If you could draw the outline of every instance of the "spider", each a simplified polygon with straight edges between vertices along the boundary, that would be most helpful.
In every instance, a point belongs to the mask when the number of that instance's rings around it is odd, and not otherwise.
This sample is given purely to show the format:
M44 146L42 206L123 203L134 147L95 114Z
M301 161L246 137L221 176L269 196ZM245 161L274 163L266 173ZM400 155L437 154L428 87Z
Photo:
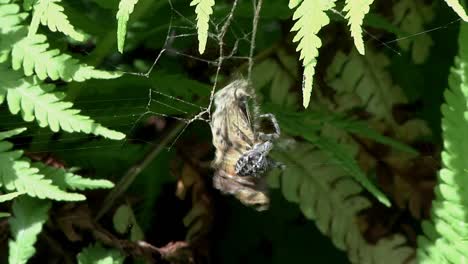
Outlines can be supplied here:
M248 83L244 80L237 80L218 91L214 97L215 110L210 123L213 136L213 144L216 149L215 158L212 165L215 170L213 181L215 187L225 193L232 194L245 204L253 206L258 210L264 210L268 208L269 202L266 185L262 176L269 170L276 167L283 168L283 165L267 157L273 146L273 141L280 137L280 128L273 114L265 114L259 115L255 99L248 91ZM268 120L274 129L273 133L265 133L260 130L260 123L262 119Z

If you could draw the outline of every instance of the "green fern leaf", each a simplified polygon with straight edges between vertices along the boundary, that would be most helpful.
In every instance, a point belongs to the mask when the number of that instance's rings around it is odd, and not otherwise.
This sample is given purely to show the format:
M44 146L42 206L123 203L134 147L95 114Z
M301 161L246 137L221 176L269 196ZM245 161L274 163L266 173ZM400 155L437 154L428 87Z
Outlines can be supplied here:
M10 217L9 216L11 215L8 213L4 212L0 212L0 218Z
M466 12L463 7L458 0L445 0L445 1L460 17L460 18L466 22L468 22L468 16Z
M393 6L393 11L394 15L393 24L399 27L402 31L406 32L406 36L416 34L425 31L425 26L429 24L434 18L434 13L433 6L428 2L417 0L401 0ZM433 42L430 34L422 34L415 38L402 38L397 41L402 50L411 52L412 59L416 64L420 64L426 61L430 53L430 49L433 44Z
M371 206L370 200L361 195L362 187L340 167L330 163L326 154L305 143L289 144L290 150L285 152L273 151L272 156L286 165L286 169L280 178L282 194L289 201L297 203L305 216L309 219L314 220L319 230L330 237L334 245L341 250L346 250L351 263L381 263L382 259L391 259L393 263L405 263L414 255L414 250L405 245L405 239L399 235L382 239L376 244L369 244L362 235L359 227L354 220L359 213Z
M76 31L74 27L70 23L67 16L64 12L64 8L59 4L62 0L38 0L34 6L34 11L31 23L29 30L28 36L32 36L36 34L39 24L45 25L53 32L59 31L72 38L77 41L84 41L86 36Z
M203 54L205 50L208 37L209 24L209 20L210 16L213 12L212 8L216 2L213 0L193 0L190 4L190 6L196 6L195 11L197 15L197 32L199 44L198 50L199 49L199 54Z
M9 223L13 239L9 241L9 264L22 264L27 262L29 258L33 256L35 252L34 244L35 244L38 235L41 231L44 224L48 218L48 210L50 209L51 203L47 201L43 201L25 196L23 196L15 200L13 204L13 213L14 217L10 218Z
M119 72L111 72L95 69L94 67L79 63L79 61L66 54L60 54L60 50L56 49L48 50L49 46L45 35L32 35L34 36L24 38L13 46L12 55L12 68L16 70L20 69L22 67L26 76L31 76L34 72L42 81L48 77L55 81L60 78L65 81L76 81L80 82L91 78L102 79L111 79L120 77L123 74Z
M134 6L137 4L138 0L121 0L119 4L119 9L116 16L118 23L117 30L117 34L118 52L123 53L126 32L127 30L127 25L129 18L130 14L134 11Z
M23 9L27 11L33 10L32 9L34 5L38 0L24 0L23 3Z
M330 155L334 160L338 161L343 168L345 170L352 176L367 190L383 204L390 208L391 203L384 193L381 192L368 178L361 169L353 157L338 143L328 139L324 138L319 138L315 139L309 136L304 137L313 143L313 144L318 146L322 150Z
M10 192L12 193L8 193L6 194L0 195L0 203L11 200L25 193L23 192Z
M346 0L346 4L343 11L347 12L346 17L348 19L350 26L355 45L360 54L364 55L365 51L364 44L362 36L362 26L365 15L369 12L370 6L374 0Z
M0 26L0 34L6 34L17 29L14 27L16 27L22 23L28 16L28 14L26 13L20 13L20 7L19 5L14 3L10 3L10 1L5 1L4 3L0 3L0 22L2 26L1 28Z
M389 124L396 125L392 112L393 105L400 103L407 103L407 100L401 88L392 83L392 78L386 69L390 64L390 60L383 54L368 50L365 56L361 56L357 52L353 51L349 54L338 52L329 68L327 70L326 81L329 86L336 90L337 94L341 96L345 95L349 95L353 98L358 97L354 100L347 100L347 103L356 102L355 105L346 106L346 109L351 109L357 107L364 107L366 111L374 115L377 120L384 120Z
M325 0L321 1L305 0L291 0L289 3L289 8L292 9L298 6L293 16L293 20L297 20L291 30L292 31L297 31L296 35L293 40L293 42L299 42L296 50L300 52L300 58L303 62L304 69L302 89L303 95L303 105L306 109L309 105L313 82L313 77L315 73L316 58L318 57L318 49L323 44L317 35L320 29L329 23L330 20L325 12L333 7L336 0Z
M27 129L25 128L16 128L18 129L14 129L6 131L0 132L0 141L5 140L3 139L9 138L13 136L17 135L25 131Z
M360 135L367 138L375 140L375 141L392 147L397 150L405 152L416 155L418 154L418 151L411 147L401 142L388 137L382 135L376 131L370 128L366 122L339 118L339 119L332 121L331 125L357 135Z
M72 109L73 103L61 100L65 97L63 93L53 92L54 85L50 84L44 84L35 77L25 77L16 72L10 70L4 65L0 65L0 74L3 78L0 90L0 105L6 97L11 114L18 114L20 111L24 120L29 122L36 119L40 127L49 126L52 131L57 132L61 130L69 132L82 132L90 134L98 135L112 139L121 139L126 136L119 132L108 129L96 123L87 116L79 115L80 110Z
M422 223L424 236L418 236L418 262L423 263L460 263L468 258L467 243L468 232L466 228L468 221L466 217L467 207L467 200L466 181L468 174L465 161L468 150L468 142L465 136L468 132L468 124L467 120L468 114L468 50L466 44L468 40L468 23L461 23L459 39L459 54L449 77L449 88L444 92L445 102L442 106L442 125L444 144L442 155L443 168L439 171L438 182L435 192L435 197L431 211L432 219Z
M98 242L97 244L89 246L77 255L77 260L79 264L122 264L125 258L118 250L112 249L106 249L102 247Z
M26 13L20 13L20 6L16 4L10 4L9 1L4 1L4 3L0 3L0 63L4 62L8 59L13 45L27 34L27 28L23 24L23 23L29 15Z
M73 193L68 193L59 189L57 186L53 185L51 180L45 179L43 175L39 174L39 170L31 167L29 161L24 159L20 159L22 155L22 151L16 150L11 150L14 144L4 141L0 141L0 181L6 190L13 191L23 192L33 197L37 197L42 199L47 198L56 200L73 201L86 200L84 195Z
M75 190L98 189L106 189L114 187L113 183L107 180L103 179L92 179L83 177L61 168L57 168L46 165L42 163L34 163L33 166L39 169L40 174L44 174L47 178L52 180L53 184L64 190Z

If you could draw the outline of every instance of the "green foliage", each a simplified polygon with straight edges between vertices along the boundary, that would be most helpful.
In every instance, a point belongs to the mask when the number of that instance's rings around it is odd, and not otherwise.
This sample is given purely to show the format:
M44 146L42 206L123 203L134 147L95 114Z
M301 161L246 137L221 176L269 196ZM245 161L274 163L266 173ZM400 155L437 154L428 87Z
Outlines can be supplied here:
M126 136L122 133L110 130L94 122L90 117L79 114L80 110L71 108L74 104L61 100L65 97L65 93L53 92L55 86L52 84L45 84L39 80L35 76L29 77L23 77L18 72L12 71L5 65L0 65L0 72L4 77L0 91L0 103L7 99L9 109L12 114L18 114L20 111L23 119L28 122L32 121L36 119L40 127L48 127L55 132L62 130L69 132L80 132L89 133L102 136L113 139L121 139Z
M375 162L387 162L386 157L366 151L379 143L392 147L382 150L418 158L418 153L400 138L401 120L396 120L395 108L422 100L426 107L437 107L437 90L432 83L435 75L445 79L441 59L449 57L437 37L449 47L449 31L455 28L452 11L441 1L445 14L436 2L402 0L376 3L369 12L373 0L281 0L262 3L256 39L251 43L253 12L252 2L240 0L222 43L225 52L219 76L214 74L219 59L215 49L206 49L210 26L218 32L233 6L229 1L199 0L186 1L120 0L71 1L49 0L0 0L0 103L4 103L0 136L0 201L5 212L12 203L10 263L25 263L35 252L34 245L52 207L51 218L71 207L89 209L90 214L79 221L91 220L105 192L93 192L88 207L85 202L66 204L49 201L83 201L86 197L76 191L112 188L126 171L139 171L131 187L119 198L128 202L105 215L97 231L82 237L81 244L91 244L76 256L79 263L123 263L125 254L137 252L124 246L125 253L103 247L96 241L117 237L123 244L144 238L159 243L176 242L185 236L191 250L200 249L224 260L214 259L212 263L303 263L314 257L314 261L332 263L339 254L331 249L322 252L323 234L354 263L406 263L414 261L415 250L401 234L394 232L403 217L389 219L391 227L375 240L373 227L387 224L386 215L378 216L377 223L362 218L375 202L371 195L388 206L396 191L373 179L375 166L360 155L375 155ZM211 240L198 244L196 230L209 230L200 219L200 208L172 201L176 180L171 174L173 155L180 156L205 173L209 157L193 161L198 151L209 151L209 131L205 122L193 122L181 135L170 152L162 151L166 138L180 122L169 117L190 119L208 106L213 80L217 80L217 88L246 70L250 61L254 62L252 81L262 112L273 112L279 120L285 141L276 142L273 157L287 165L282 176L272 175L268 181L273 189L271 210L260 214L239 206L235 200L205 192L193 196L214 205L222 220L215 219ZM446 151L431 222L422 224L424 235L419 237L419 255L421 262L436 263L455 262L465 256L466 240L463 187L465 183L463 166L465 123L466 33L460 35L460 54L443 110ZM46 225L48 235L59 235L67 254L78 252L62 238L83 231L75 221L65 228L59 218ZM343 35L339 24L324 28L333 19L349 24L356 51ZM463 20L466 14L458 1L445 0ZM124 134L106 127L129 132L126 143L116 143L105 139L123 139ZM372 34L364 46L362 26L369 27ZM397 134L387 138L372 128L388 130ZM409 110L411 120L419 120L419 110ZM407 214L395 206L387 210L396 210L399 216ZM19 135L26 123L30 134ZM51 166L28 160L45 159ZM300 110L301 87L304 106L310 109ZM406 75L406 87L397 75ZM297 45L299 61L291 47ZM164 48L162 55L154 65L155 58ZM252 58L249 53L252 46L256 49ZM154 154L158 153L154 160L144 160ZM291 33L284 28L293 23ZM105 67L122 69L108 72ZM324 60L317 63L319 51ZM110 232L99 237L102 230Z
M0 213L0 218L8 217L11 215L9 213L1 212Z
M383 54L368 50L365 56L361 56L354 51L347 55L341 52L337 52L333 61L327 71L327 81L330 87L336 90L339 97L343 98L343 103L339 106L344 109L351 109L357 107L364 107L367 112L372 113L376 119L382 119L391 124L396 124L392 114L392 106L399 103L406 103L407 100L401 89L393 83L391 76L386 69L390 63L390 59Z
M10 229L12 236L12 240L9 241L9 257L8 259L10 264L19 264L26 263L30 257L34 256L35 250L34 245L36 242L38 234L40 233L48 217L48 212L51 205L50 202L36 199L25 196L16 199L13 204L13 217L9 219Z
M68 36L77 41L85 41L85 35L75 30L75 28L70 23L67 16L64 12L64 8L60 4L62 0L37 0L34 6L34 10L29 30L28 36L32 36L36 34L40 24L47 26L52 32L58 31L63 33ZM27 6L30 6L29 2L24 4Z
M212 0L192 0L189 6L196 6L195 11L197 15L197 32L199 44L198 49L200 54L203 54L205 50L208 37L209 22L210 16L213 12L213 7L216 1Z
M404 245L405 239L400 236L382 240L377 245L371 245L363 238L356 221L352 221L364 209L368 208L371 204L369 200L361 195L362 189L345 170L328 161L327 155L321 151L314 148L310 145L302 144L296 144L286 152L275 151L274 157L286 165L286 170L280 180L281 191L287 200L299 204L302 212L309 219L314 220L319 230L330 237L337 248L347 251L350 261L356 263L372 263L377 260L390 259L400 264L414 253L410 247L404 246L395 249L395 245Z
M282 107L293 110L298 108L298 103L299 99L297 94L289 92L289 88L292 87L299 77L296 71L298 67L298 63L295 57L290 54L287 54L283 48L274 53L277 59L272 59L270 58L262 61L255 64L252 71L252 81L253 85L260 92L263 88L267 87L269 96L268 101L270 101L278 107Z
M340 145L336 140L325 136L318 136L313 134L318 132L317 129L323 125L310 123L315 121L306 117L308 115L300 114L295 116L292 115L286 116L279 115L278 118L284 129L289 135L298 135L304 137L305 140L317 146L325 152L329 154L329 156L336 164L347 172L360 183L382 203L387 206L391 204L387 197L374 185L360 168L354 158L356 152ZM333 125L333 122L327 121Z
M457 13L460 18L466 22L468 22L468 16L462 5L460 4L459 0L445 0L446 3Z
M123 53L124 46L125 40L125 36L127 32L127 25L130 15L133 11L134 10L134 6L137 4L138 0L121 0L119 4L119 9L116 16L118 22L117 27L117 37L118 51L122 53Z
M22 24L26 19L29 15L26 13L20 12L20 6L16 4L10 4L9 1L0 2L0 23L3 27L0 27L0 33L2 37L0 39L0 63L7 60L12 46L23 37L27 34L25 28Z
M317 2L309 0L291 0L288 7L292 9L297 8L293 16L293 20L297 20L291 30L292 31L297 31L295 38L294 36L293 42L298 42L297 51L300 51L300 58L303 62L304 71L303 76L303 105L306 109L309 105L313 82L313 77L315 73L315 68L317 61L318 49L323 44L317 34L321 28L328 24L330 20L325 12L333 7L335 0L321 1Z
M42 80L48 78L55 80L61 79L68 82L73 81L81 82L91 78L102 79L110 79L120 77L123 73L115 72L109 72L95 69L94 67L84 64L80 64L78 60L73 58L69 55L60 53L58 49L49 50L49 45L47 42L47 36L39 34L24 38L13 46L12 53L12 67L15 71L23 68L25 76L30 76L34 74Z
M4 141L0 141L0 166L2 169L0 172L0 186L2 186L9 191L17 191L33 197L37 197L43 199L45 198L57 200L73 201L84 200L85 198L83 195L74 193L68 193L53 185L51 180L45 179L43 175L39 173L38 169L31 167L30 163L27 159L21 158L23 152L19 150L11 150L13 146L10 142ZM11 131L4 134L13 135L21 130Z
M122 264L125 258L120 252L114 249L106 249L99 244L94 244L96 245L91 245L86 248L77 256L77 260L79 264Z
M370 6L374 0L368 0L364 1L358 0L346 0L346 4L343 11L347 12L346 17L349 22L351 30L351 34L353 37L355 45L360 54L364 55L365 51L364 48L364 44L362 36L362 25L364 20L364 16L369 12Z
M113 221L114 227L117 232L121 234L125 234L130 230L129 239L132 241L136 241L141 240L145 237L136 219L132 209L130 206L124 204L119 207L116 211L113 217Z
M38 168L40 173L47 176L47 178L51 179L54 185L58 186L60 189L69 190L106 189L113 188L114 184L110 181L103 179L94 179L86 178L76 174L72 173L71 170L66 170L62 168L58 168L47 166L42 163L35 163L31 166Z
M412 58L415 63L418 64L425 62L430 53L430 49L433 44L431 36L427 34L423 34L417 38L407 38L408 35L415 34L424 31L425 25L429 24L434 19L434 14L433 5L425 4L425 1L402 0L395 4L393 7L394 16L393 23L399 26L402 30L406 32L406 36L403 36L401 38L398 43L402 50L410 52Z
M3 202L11 200L25 193L23 192L12 192L7 194L1 195L0 196L0 203Z
M463 227L467 225L468 219L466 215L467 195L465 191L467 173L465 163L465 159L468 149L468 142L464 136L468 131L467 115L468 111L467 103L468 99L468 50L466 44L468 40L468 26L465 22L461 26L459 38L459 54L456 59L449 78L449 88L445 91L444 96L446 101L441 110L443 115L442 124L444 139L444 149L442 153L443 168L439 171L438 184L435 192L436 196L432 208L432 220L422 222L423 236L418 236L418 259L420 263L458 263L468 257L466 250L468 232Z

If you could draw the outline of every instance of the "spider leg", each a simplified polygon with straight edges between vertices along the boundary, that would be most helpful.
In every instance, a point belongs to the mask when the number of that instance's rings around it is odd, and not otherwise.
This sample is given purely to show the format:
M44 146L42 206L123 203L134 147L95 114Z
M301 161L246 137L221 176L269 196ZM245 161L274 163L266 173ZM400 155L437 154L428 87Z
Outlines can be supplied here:
M264 114L260 115L259 114L259 118L264 118L269 119L274 128L274 132L272 133L268 133L258 132L258 138L263 141L271 141L276 139L279 138L279 137L281 133L280 128L278 122L276 118L273 114L269 113Z

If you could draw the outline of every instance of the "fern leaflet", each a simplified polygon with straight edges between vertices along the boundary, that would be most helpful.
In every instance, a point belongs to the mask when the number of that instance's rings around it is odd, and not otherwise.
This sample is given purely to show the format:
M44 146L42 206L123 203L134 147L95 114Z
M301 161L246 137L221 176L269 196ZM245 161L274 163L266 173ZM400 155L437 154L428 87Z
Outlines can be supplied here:
M468 16L462 5L460 4L459 0L445 0L445 1L460 17L463 21L468 22Z
M84 41L86 36L76 31L74 27L70 23L67 16L64 12L64 8L59 4L62 0L38 0L34 6L34 11L31 23L29 30L28 36L32 36L36 34L39 24L46 25L53 32L59 31L72 38L77 41Z
M13 240L9 240L9 264L22 264L27 262L29 258L33 256L35 252L34 245L41 230L48 217L48 211L51 205L50 202L32 198L30 197L24 196L15 200L13 204L13 211L14 217L10 218L9 222Z
M333 7L336 0L325 0L321 1L305 0L290 0L289 7L291 9L297 8L294 13L293 18L296 22L290 31L297 31L296 35L293 40L293 42L299 42L296 51L300 51L300 58L303 62L304 71L303 76L302 93L303 91L303 105L306 109L309 105L313 82L313 77L315 73L316 58L318 57L318 49L323 44L317 35L320 29L329 23L330 19L325 12Z
M329 164L326 155L321 151L316 150L310 145L302 143L296 145L288 152L275 151L272 156L286 165L286 171L280 179L283 196L289 201L298 203L303 214L309 219L314 220L319 230L330 237L336 247L347 251L350 261L354 263L381 263L381 259L390 259L395 263L403 263L414 253L412 249L405 245L405 239L399 235L389 238L382 239L375 245L369 244L362 235L356 221L352 221L361 211L371 206L370 201L361 195L362 187L358 184L340 167Z
M118 22L117 31L117 35L118 51L122 53L123 53L126 32L127 30L127 25L129 18L130 14L134 11L134 6L137 4L138 0L121 0L119 4L119 9L116 15L117 20Z
M109 79L121 77L122 73L118 72L111 72L95 69L94 67L84 64L80 64L78 60L73 58L67 54L60 54L60 50L56 49L48 50L49 46L45 35L32 35L34 36L24 38L13 46L12 55L12 68L16 70L20 69L22 67L26 76L30 76L35 72L41 81L48 77L55 81L60 78L65 81L84 81L91 78L104 79Z
M26 128L16 128L18 129L14 129L6 131L0 132L0 141L14 136L20 134L26 130Z
M6 190L23 192L33 197L37 197L42 199L47 198L57 200L77 201L81 200L85 200L85 196L75 193L69 193L64 191L53 185L51 180L45 179L43 175L39 174L39 170L31 167L29 161L21 158L23 152L19 150L10 150L14 146L10 142L0 141L0 165L1 169L0 174L0 185L3 185Z
M8 58L11 51L12 44L14 44L26 35L27 29L26 27L22 25L22 24L29 15L26 13L20 13L20 6L16 4L9 4L9 1L5 1L5 3L0 3L0 25L2 25L0 28L0 63L5 62Z
M76 190L97 189L101 188L106 189L114 187L113 183L107 180L103 179L95 179L85 178L79 175L73 173L62 168L57 168L46 165L42 163L34 163L33 166L39 169L40 173L45 175L52 180L53 184L64 190Z
M369 12L370 6L374 0L346 0L346 4L343 11L347 12L346 17L348 19L355 45L360 54L364 55L365 51L364 44L362 36L362 26L365 15Z
M455 66L452 70L449 79L449 88L444 93L446 102L442 107L442 126L444 142L444 149L442 153L443 166L439 173L435 196L432 206L432 219L422 223L424 236L418 236L418 259L420 263L462 263L468 258L468 254L466 250L468 233L465 227L468 225L466 215L467 208L466 179L468 175L465 162L468 149L468 141L465 136L468 131L467 115L468 111L468 50L466 44L468 40L468 23L461 23L459 39L459 54L455 61Z
M11 215L9 213L1 212L0 213L0 218L8 217Z
M69 132L82 132L106 137L112 139L121 139L125 137L124 134L106 128L96 123L87 116L79 115L80 110L72 109L73 103L61 100L65 97L63 93L53 92L55 86L51 84L45 84L34 77L24 77L19 73L9 70L7 66L0 64L0 71L1 75L4 79L0 81L3 84L0 88L0 105L6 98L11 113L16 114L21 112L24 120L29 122L36 119L40 127L49 126L52 131L56 132L62 130Z
M205 50L208 36L209 22L210 15L214 12L212 8L216 2L213 0L193 0L190 4L191 7L196 5L195 12L197 15L197 33L198 37L199 45L198 49L200 54L203 54Z
M83 249L83 251L78 254L77 257L78 264L93 264L97 263L102 264L122 264L125 258L120 252L114 249L106 249L97 243L98 244L88 246L87 248Z
M11 193L0 195L0 203L11 200L25 193L23 192L11 192Z
M357 163L340 144L331 140L324 138L320 138L313 141L313 143L319 147L322 150L327 153L331 156L336 160L340 162L341 167L351 175L366 189L371 193L382 203L390 208L391 204L387 197L377 188L375 184L372 183L359 167ZM314 138L309 137L308 140L310 141Z

